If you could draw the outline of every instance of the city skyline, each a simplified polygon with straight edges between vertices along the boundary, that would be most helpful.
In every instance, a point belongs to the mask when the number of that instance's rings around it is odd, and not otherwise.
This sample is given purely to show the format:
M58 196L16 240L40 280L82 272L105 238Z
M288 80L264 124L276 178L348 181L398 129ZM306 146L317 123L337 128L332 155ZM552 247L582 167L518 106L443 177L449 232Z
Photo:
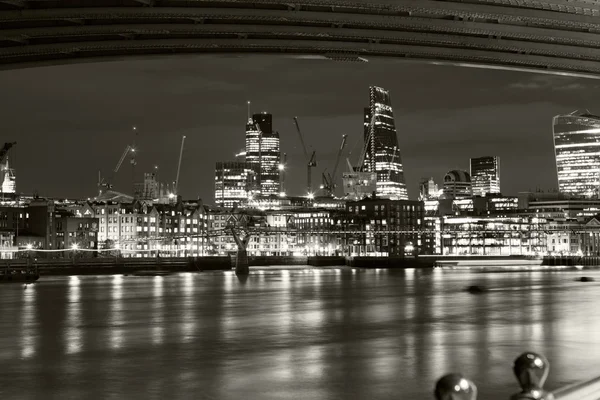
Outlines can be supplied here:
M181 174L180 193L187 198L201 197L209 202L214 194L214 166L216 161L232 159L234 152L242 147L239 139L246 114L246 101L251 99L257 111L267 110L274 115L274 124L281 133L281 151L288 153L288 193L302 193L305 171L301 148L294 136L292 116L300 115L308 144L322 147L318 164L331 170L340 134L349 133L347 151L355 161L357 156L356 142L362 139L361 129L365 87L378 84L395 93L394 106L397 130L407 133L400 138L409 196L416 199L419 178L432 175L438 183L449 169L468 169L468 158L492 152L503 158L503 192L510 194L540 187L550 189L556 187L554 156L550 123L552 117L585 106L593 111L600 108L593 94L597 81L512 72L404 64L388 61L359 64L338 63L312 60L290 60L274 57L247 57L241 67L232 57L177 57L154 60L134 60L40 68L45 74L34 74L38 69L2 71L0 81L5 91L0 116L4 123L7 141L13 139L19 142L11 155L11 164L17 172L17 191L51 196L90 197L95 196L97 171L109 172L114 166L124 145L131 142L131 125L139 126L137 182L158 163L161 182L174 181L181 134L188 134ZM115 189L127 193L131 187L131 171L122 171L116 178ZM454 94L465 89L457 82L470 82L473 89L461 97ZM269 90L258 90L260 80L273 77ZM195 72L200 65L206 69L206 76L198 77ZM297 79L291 82L284 76L291 71ZM216 132L219 140L205 140ZM410 97L402 94L418 88ZM91 81L85 77L91 74L98 78ZM518 139L520 146L512 145Z

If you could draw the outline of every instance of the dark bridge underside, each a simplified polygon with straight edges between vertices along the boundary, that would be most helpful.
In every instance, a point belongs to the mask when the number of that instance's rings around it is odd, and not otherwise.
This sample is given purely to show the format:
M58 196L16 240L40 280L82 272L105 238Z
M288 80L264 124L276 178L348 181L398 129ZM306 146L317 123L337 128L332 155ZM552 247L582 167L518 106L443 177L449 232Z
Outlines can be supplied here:
M31 63L66 62L98 57L152 54L238 52L310 54L322 55L333 59L365 61L369 57L398 57L430 61L524 69L548 72L600 77L600 6L591 1L536 0L396 0L373 2L347 2L335 0L258 0L186 1L134 0L0 0L0 68L19 68Z

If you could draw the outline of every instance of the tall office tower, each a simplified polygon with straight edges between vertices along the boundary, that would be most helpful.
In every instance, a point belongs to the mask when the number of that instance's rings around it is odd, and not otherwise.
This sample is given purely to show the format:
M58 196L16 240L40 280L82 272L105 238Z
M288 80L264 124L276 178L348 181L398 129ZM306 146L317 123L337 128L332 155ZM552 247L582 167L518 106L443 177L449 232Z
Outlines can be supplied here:
M255 184L256 177L256 173L247 162L233 161L227 162L217 162L215 170L215 204L221 207L231 208L236 204L243 207L247 202L252 189Z
M272 115L265 112L258 114L254 114L248 121L246 127L246 161L258 174L258 190L260 194L266 196L279 194L280 185L279 180L279 165L281 161L279 132L273 132L272 123Z
M443 193L446 198L451 198L456 199L472 197L472 186L470 174L468 172L460 170L452 170L447 173L444 178L444 182Z
M10 168L9 163L8 157L7 155L5 163L1 164L0 165L2 179L1 190L2 193L16 193L16 178L14 169Z
M421 178L419 186L419 200L423 201L424 200L428 200L437 199L439 196L439 189L432 176L429 178Z
M483 197L490 193L494 194L501 193L500 188L500 159L496 156L484 156L486 157L472 158L470 160L470 172L472 184L473 195Z
M580 196L591 197L598 195L600 186L600 116L592 115L586 110L582 112L576 111L567 115L558 115L553 118L553 132L557 173L559 192Z
M408 199L401 156L399 148L390 96L388 91L380 87L372 86L370 90L370 106L365 108L364 121L364 136L367 149L364 161L364 171L377 173L376 193L377 197L388 198L395 200L404 200Z

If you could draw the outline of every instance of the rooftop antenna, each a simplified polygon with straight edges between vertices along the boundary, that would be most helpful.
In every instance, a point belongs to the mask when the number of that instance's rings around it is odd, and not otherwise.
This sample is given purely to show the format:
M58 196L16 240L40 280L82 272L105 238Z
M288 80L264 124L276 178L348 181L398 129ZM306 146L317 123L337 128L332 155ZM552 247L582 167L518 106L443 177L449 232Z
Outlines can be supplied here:
M251 118L251 113L250 108L251 102L249 101L247 101L247 119L250 120Z

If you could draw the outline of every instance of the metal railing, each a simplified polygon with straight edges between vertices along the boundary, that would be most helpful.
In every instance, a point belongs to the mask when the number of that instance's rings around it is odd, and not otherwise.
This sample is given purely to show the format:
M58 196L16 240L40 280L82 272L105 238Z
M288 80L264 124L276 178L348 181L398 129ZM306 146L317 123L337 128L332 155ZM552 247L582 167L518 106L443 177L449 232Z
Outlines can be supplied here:
M519 356L513 364L513 371L521 387L521 391L511 396L510 400L600 400L600 377L587 381L578 383L558 389L553 392L545 391L543 388L549 372L549 362L544 356L531 352L526 352ZM444 376L438 380L434 393L436 400L477 400L477 388L475 384L460 373L452 373Z

